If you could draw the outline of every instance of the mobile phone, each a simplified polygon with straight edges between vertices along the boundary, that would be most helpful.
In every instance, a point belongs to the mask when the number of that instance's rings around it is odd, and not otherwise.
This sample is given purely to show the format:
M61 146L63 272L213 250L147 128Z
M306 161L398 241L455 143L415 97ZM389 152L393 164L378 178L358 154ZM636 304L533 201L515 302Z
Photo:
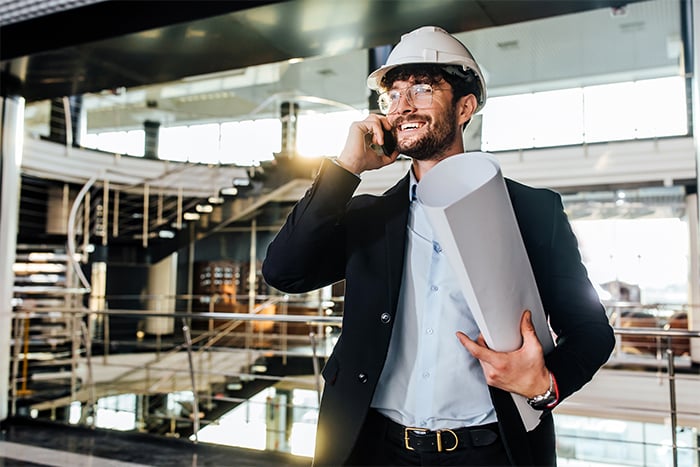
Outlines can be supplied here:
M384 145L381 146L384 155L389 156L394 153L397 143L394 137L392 132L389 130L383 129L384 141Z
M390 156L392 155L396 148L396 141L391 131L389 130L383 129L384 140L384 144L380 146L380 145L374 143L370 143L370 147L379 155ZM367 133L366 137L368 142L372 139L372 133Z

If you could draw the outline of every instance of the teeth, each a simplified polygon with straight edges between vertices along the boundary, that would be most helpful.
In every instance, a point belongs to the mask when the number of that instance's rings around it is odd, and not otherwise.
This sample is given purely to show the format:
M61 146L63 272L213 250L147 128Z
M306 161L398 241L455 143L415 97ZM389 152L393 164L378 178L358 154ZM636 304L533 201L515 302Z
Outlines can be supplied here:
M416 129L420 127L421 126L417 123L408 123L401 125L401 130L407 130Z

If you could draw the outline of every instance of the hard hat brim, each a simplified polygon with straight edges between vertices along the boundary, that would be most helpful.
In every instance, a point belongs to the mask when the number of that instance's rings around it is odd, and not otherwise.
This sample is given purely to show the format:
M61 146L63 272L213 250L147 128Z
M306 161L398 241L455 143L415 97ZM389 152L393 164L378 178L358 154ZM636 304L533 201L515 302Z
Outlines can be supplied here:
M385 74L390 70L400 65L384 65L374 71L368 76L367 80L367 84L368 88L374 91L381 89L381 82Z

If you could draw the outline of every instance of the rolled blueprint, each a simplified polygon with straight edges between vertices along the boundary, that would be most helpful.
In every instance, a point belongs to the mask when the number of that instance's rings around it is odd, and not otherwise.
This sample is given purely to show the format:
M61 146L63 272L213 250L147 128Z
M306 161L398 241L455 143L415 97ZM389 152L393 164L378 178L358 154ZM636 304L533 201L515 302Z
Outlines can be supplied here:
M554 346L551 332L544 313L537 287L497 159L485 153L473 152L450 157L440 162L423 176L417 188L418 199L423 203L435 235L459 280L460 286L477 324L488 346L495 351L513 351L521 346L520 320L524 310L531 310L534 328L546 355ZM512 394L527 430L532 430L538 425L541 412L530 407L524 397Z

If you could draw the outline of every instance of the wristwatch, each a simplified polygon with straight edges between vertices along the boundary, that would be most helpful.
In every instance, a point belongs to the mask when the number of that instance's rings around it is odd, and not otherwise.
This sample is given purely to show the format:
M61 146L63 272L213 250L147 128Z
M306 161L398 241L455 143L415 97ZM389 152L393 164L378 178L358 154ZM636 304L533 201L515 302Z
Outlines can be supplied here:
M543 410L552 408L558 403L558 390L556 382L552 373L549 371L550 385L548 389L545 393L537 395L527 399L528 404L533 408L537 410Z

